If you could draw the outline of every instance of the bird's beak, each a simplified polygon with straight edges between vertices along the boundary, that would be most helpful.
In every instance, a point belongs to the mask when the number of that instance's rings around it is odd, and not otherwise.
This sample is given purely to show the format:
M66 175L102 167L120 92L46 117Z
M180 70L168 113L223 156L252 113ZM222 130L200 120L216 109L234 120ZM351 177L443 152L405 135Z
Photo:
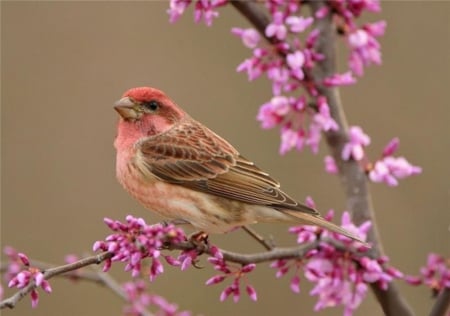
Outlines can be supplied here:
M135 120L140 118L140 114L137 110L136 105L129 97L124 97L115 103L114 108L124 120Z

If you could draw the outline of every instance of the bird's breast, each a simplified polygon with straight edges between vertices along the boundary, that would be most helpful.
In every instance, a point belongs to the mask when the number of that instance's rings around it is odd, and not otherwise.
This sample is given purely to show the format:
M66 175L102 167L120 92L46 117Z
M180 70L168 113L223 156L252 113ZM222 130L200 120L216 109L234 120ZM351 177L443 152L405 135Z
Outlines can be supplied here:
M192 190L181 185L173 184L162 181L149 172L143 173L133 160L132 155L123 155L118 154L116 169L118 179L124 188L146 208L157 213L163 217L171 219L182 219L190 223L195 227L208 233L223 233L231 230L238 226L240 226L254 222L255 220L247 210L249 205L245 203L219 197L205 193Z

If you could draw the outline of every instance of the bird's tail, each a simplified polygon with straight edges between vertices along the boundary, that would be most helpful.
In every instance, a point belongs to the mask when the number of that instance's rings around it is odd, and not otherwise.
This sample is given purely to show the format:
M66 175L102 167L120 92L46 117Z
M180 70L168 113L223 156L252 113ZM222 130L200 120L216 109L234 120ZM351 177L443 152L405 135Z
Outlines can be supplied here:
M343 235L359 242L370 248L370 245L369 245L359 237L352 233L338 226L333 223L326 220L319 215L314 215L301 212L293 210L285 209L281 211L289 216L294 217L299 221L307 225L315 225L326 229L339 234Z

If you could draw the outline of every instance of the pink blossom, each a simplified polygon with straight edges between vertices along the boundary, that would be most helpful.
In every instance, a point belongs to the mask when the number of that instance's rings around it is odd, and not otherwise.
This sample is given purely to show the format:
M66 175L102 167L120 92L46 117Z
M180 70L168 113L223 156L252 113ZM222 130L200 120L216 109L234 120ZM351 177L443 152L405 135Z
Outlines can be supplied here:
M399 138L395 137L397 138L394 138L387 144L383 150L383 154L382 152L383 157L390 156L394 154L397 150L399 146L400 140L399 142Z
M263 128L272 128L279 124L290 111L292 106L290 101L287 97L281 96L276 96L271 99L271 101L261 106L257 117L258 121L260 121Z
M249 48L253 49L253 48L257 47L258 44L260 40L260 36L258 32L254 29L252 28L245 29L237 28L232 28L231 32L241 38L244 45Z
M64 257L64 261L69 264L72 263L73 263L79 260L80 259L77 255L73 254L69 254Z
M281 143L279 151L281 155L282 155L286 154L290 149L296 148L300 151L303 147L305 142L305 138L303 137L303 133L301 130L299 131L294 130L288 127L284 127L282 130L281 139Z
M294 16L288 16L286 19L286 24L288 24L291 32L296 33L304 32L313 22L314 21L312 17L309 17L305 18L301 16L296 16L292 15Z
M309 127L309 128L305 143L310 147L312 153L317 154L319 150L319 146L321 138L322 132L322 128L319 124L315 124L311 123ZM302 149L302 147L297 147L298 151Z
M218 11L216 11L217 8L225 5L229 1L225 0L195 0L194 19L197 23L203 20L207 26L211 26L213 19L219 15ZM191 4L192 0L170 0L170 6L167 12L169 15L169 19L171 23L176 22L185 11L187 7Z
M19 272L9 278L8 286L9 288L14 287L21 289L27 286L34 281L35 286L41 288L47 293L51 293L52 289L49 282L45 278L43 272L39 269L31 266L29 261L28 256L23 253L16 252L12 247L5 247L4 252L8 255L10 259L15 260L15 262L9 264L14 266L13 270L17 270ZM32 307L35 308L38 304L39 295L38 294L37 289L33 289L30 293ZM23 270L17 269L16 264L17 260L21 262L26 269ZM8 268L8 273L12 272L9 266Z
M364 25L362 29L356 29L348 35L347 41L351 49L349 60L349 64L350 68L356 75L361 76L363 73L363 67L373 64L381 65L381 56L380 45L376 38L382 36L384 33L386 25L386 21L380 21L378 22Z
M165 243L178 243L186 240L184 233L181 229L171 225L164 226L159 224L155 225L148 225L143 218L135 218L129 214L126 218L126 223L105 218L105 223L114 233L106 237L105 241L98 241L93 244L93 251L99 250L113 252L113 257L109 260L105 261L104 271L106 271L111 267L111 263L117 261L125 263L125 271L131 271L132 276L137 278L141 273L142 265L142 261L149 258L151 262L148 275L151 281L157 276L163 272L163 266L160 261L161 249Z
M188 316L192 314L187 311L178 311L178 306L169 302L164 298L158 295L150 294L145 281L140 279L122 284L122 288L126 294L129 305L125 306L123 311L125 315L133 315L137 316L142 315L151 308L155 309L155 315L180 316Z
M352 11L354 14L358 15L364 10L366 10L370 12L377 12L381 11L380 4L380 0L349 0L348 2L348 6Z
M328 155L324 157L325 171L328 173L333 174L337 174L338 172L338 168L336 163L333 157L329 155Z
M370 258L362 255L365 250L361 247L358 254L354 254L337 249L333 244L328 244L324 242L320 244L311 256L306 256L307 262L302 265L306 279L313 283L314 286L310 294L317 297L317 302L315 306L315 310L319 310L340 305L344 307L345 315L352 315L353 311L358 307L366 296L369 283L373 283L382 289L386 289L389 283L395 278L402 278L403 274L394 268L387 266L388 258L384 257L376 259ZM370 221L357 226L352 222L349 214L345 212L342 218L342 227L365 239L370 228ZM348 244L357 244L356 242L341 237L337 234L331 234L316 227L316 238L320 238L325 237L335 239ZM290 228L291 232L303 234L306 229L311 229L315 226L301 226L294 229ZM271 265L279 270L291 266L287 260ZM294 277L291 282L291 290L297 291L296 285L297 281ZM327 214L327 220L331 220L330 214Z
M29 266L30 264L28 257L23 253L18 253L18 255L17 253L18 257L22 262L25 266Z
M291 290L295 293L300 293L300 277L297 275L296 275L291 279L290 286Z
M339 74L335 74L331 76L324 79L324 85L329 87L340 86L351 85L355 83L356 83L356 79L353 77L351 72L345 72L347 73Z
M428 256L426 265L420 269L420 276L406 276L405 279L409 284L413 285L417 285L424 284L429 287L432 291L433 296L437 296L440 292L446 288L450 290L450 260L438 254L430 253Z
M362 159L364 156L364 147L370 145L370 137L366 134L363 131L360 126L352 126L349 130L349 141L344 147L342 153L342 160L348 160L352 158L357 161Z
M421 167L412 165L403 157L396 157L388 156L376 162L373 168L369 173L369 177L371 181L376 182L383 182L390 186L398 186L398 179L402 179L413 175L420 174L422 171Z
M208 261L213 265L215 270L223 273L221 274L217 274L210 278L206 281L206 285L214 285L218 284L222 282L227 278L232 278L233 280L232 284L226 287L222 292L220 296L220 301L224 301L226 299L231 295L233 295L233 300L235 303L239 301L240 297L240 292L241 280L245 278L247 274L252 272L255 269L256 265L252 263L237 268L233 266L229 266L227 262L224 260L222 255L216 255L216 256L208 258ZM246 292L252 301L257 301L257 294L255 290L251 285L247 284L246 287Z
M321 130L326 132L327 131L335 131L339 129L338 125L334 119L331 116L328 104L327 103L326 98L322 96L318 96L317 98L317 102L318 112L314 115L313 119L315 123L319 125Z
M288 82L290 78L290 72L286 67L277 65L273 65L268 68L267 72L267 76L272 82L272 86L273 94L276 96L280 94L282 90L282 89Z
M372 224L369 220L362 223L361 225L357 226L354 224L352 220L349 212L343 212L341 219L341 227L352 233L357 236L364 241L367 240L368 233L370 230L372 226ZM349 242L353 243L353 241L349 238L345 236L338 234L337 236L336 234L336 239L347 242Z
M330 7L328 6L323 6L318 10L316 11L315 16L318 19L322 19L329 14L330 10Z
M211 26L212 24L213 18L218 17L219 15L218 11L216 11L217 8L224 5L229 1L225 0L198 0L195 4L194 15L194 19L196 23L200 22L203 18L203 20L207 26Z
M305 200L305 205L311 208L316 208L315 202L311 196L307 196Z
M304 78L304 74L302 70L302 68L305 62L305 58L303 53L301 51L297 51L295 52L287 55L286 59L288 64L291 69L291 72L293 76L299 80L303 80Z
M268 37L274 37L278 39L279 40L283 40L286 38L287 32L286 26L284 24L284 20L283 13L279 12L276 12L273 16L273 22L268 25L267 26L265 30L265 35Z
M195 250L183 250L177 259L181 264L180 263L181 269L183 272L185 270L197 261L198 254L197 250L193 249Z
M250 285L247 285L246 287L246 291L248 295L251 300L256 302L257 300L257 293L254 287Z
M250 81L254 80L263 74L268 68L266 61L263 59L269 54L267 50L262 48L254 48L252 57L245 60L236 68L238 72L246 71L248 78Z
M167 12L169 15L169 21L172 23L176 22L181 16L184 12L189 4L190 4L191 0L171 0L170 2L170 6Z
M347 1L334 1L333 6L334 10L338 12L341 15L349 19L360 16L364 11L374 12L378 12L381 10L380 5L380 0L349 0Z

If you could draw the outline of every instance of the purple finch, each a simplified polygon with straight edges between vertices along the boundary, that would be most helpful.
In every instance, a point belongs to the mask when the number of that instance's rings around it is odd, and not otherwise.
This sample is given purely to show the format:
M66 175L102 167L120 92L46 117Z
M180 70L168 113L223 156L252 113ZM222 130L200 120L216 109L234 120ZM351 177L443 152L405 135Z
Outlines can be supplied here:
M323 219L316 210L297 202L281 190L278 182L241 155L232 145L199 122L193 119L160 90L148 87L141 87L128 90L116 104L115 109L120 115L117 137L114 144L117 151L116 171L118 180L126 190L147 208L169 219L178 220L189 223L205 233L225 233L238 227L259 222L277 222L316 225L356 240L361 241L357 236Z

